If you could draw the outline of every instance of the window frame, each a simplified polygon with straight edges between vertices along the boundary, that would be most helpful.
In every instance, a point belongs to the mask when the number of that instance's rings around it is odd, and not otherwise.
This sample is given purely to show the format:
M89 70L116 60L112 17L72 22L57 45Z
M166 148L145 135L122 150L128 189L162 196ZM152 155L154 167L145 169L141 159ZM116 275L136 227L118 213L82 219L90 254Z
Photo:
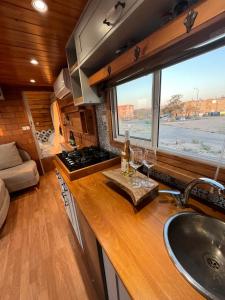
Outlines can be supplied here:
M119 125L118 108L118 104L116 86L118 86L116 85L112 87L111 86L110 91L111 115L112 123L113 138L118 142L123 141L124 135L119 133ZM152 137L153 132L151 129L151 138L149 139L142 138L133 136L130 136L130 139L136 146L137 142L144 144L148 147L148 143L152 144ZM147 73L149 74L142 75L144 76L152 74L152 80L151 107L153 107L154 103L153 99L154 81L154 73L152 72ZM143 76L139 76L135 78L125 81L128 82L139 78ZM124 82L119 84L118 85L120 85L122 84L126 82Z
M216 159L214 160L210 158L191 155L184 152L180 152L162 147L159 146L159 137L160 115L161 93L161 85L162 73L163 69L192 59L198 56L202 55L220 48L225 47L225 44L220 45L216 47L209 46L208 48L204 47L204 51L198 53L190 57L190 56L185 59L163 66L159 69L154 71L150 71L144 74L140 74L135 77L123 81L123 83L129 81L136 79L149 74L153 74L152 87L152 121L151 140L146 139L130 137L131 145L135 146L139 146L145 148L156 148L158 152L165 154L182 158L195 162L203 163L210 166L217 167L218 165L218 160ZM112 138L111 142L119 143L119 144L123 143L123 139L124 135L119 135L118 114L117 106L118 102L117 101L116 84L109 89L110 109L110 113L112 132ZM225 166L225 162L220 163L223 169ZM114 119L116 114L116 120Z

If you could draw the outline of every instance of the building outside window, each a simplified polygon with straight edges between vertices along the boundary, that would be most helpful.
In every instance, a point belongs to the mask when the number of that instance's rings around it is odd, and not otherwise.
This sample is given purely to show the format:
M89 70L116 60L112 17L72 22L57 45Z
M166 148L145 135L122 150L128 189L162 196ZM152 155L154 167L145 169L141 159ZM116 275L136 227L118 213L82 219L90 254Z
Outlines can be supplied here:
M123 136L125 129L129 128L131 137L139 139L151 140L152 108L152 88L153 78L152 74L147 75L120 85L116 85L117 112L118 120L118 126L117 131L119 136Z

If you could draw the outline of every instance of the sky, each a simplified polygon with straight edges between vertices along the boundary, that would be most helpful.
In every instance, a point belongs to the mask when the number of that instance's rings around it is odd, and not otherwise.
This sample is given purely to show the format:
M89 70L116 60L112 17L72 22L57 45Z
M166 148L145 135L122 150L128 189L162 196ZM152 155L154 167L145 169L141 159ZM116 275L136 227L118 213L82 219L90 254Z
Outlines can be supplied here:
M167 68L162 71L161 96L161 103L164 104L169 100L172 95L179 94L183 95L182 101L191 100L213 98L225 96L225 47L222 47L202 55ZM150 107L152 87L152 75L150 74L130 82L121 85L117 87L117 97L119 105L126 104L131 104L135 105L135 108L141 108Z

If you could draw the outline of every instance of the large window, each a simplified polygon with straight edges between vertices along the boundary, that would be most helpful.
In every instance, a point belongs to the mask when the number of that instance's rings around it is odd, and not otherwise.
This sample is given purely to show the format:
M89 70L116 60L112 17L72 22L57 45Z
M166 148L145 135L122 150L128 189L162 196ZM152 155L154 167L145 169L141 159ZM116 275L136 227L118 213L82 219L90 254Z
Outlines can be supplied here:
M116 111L114 125L117 137L123 136L125 128L130 128L132 138L144 140L154 144L160 149L180 154L208 160L218 160L221 155L222 148L225 138L225 46L158 71L155 75L161 73L161 85L160 80L156 80L157 76L150 74L117 86L114 89L114 100ZM152 118L152 107L154 107L154 114ZM154 89L154 99L152 95Z
M160 115L159 138L159 147L193 156L198 156L202 158L218 159L220 155L223 142L225 138L225 47L223 47L162 70L161 77L161 96Z
M117 125L118 123L117 134L123 137L125 129L129 128L131 137L139 139L147 140L151 140L151 128L152 120L151 116L152 112L151 110L152 102L152 74L122 84L115 87L117 103Z

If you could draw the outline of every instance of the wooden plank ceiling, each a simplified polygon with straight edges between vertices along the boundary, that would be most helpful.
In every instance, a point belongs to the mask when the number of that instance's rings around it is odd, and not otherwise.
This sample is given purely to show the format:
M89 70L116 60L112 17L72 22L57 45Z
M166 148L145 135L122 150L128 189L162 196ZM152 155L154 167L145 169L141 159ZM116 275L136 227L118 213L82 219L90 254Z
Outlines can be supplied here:
M42 14L34 10L31 4L31 0L1 0L0 5L0 84L21 85L31 85L30 79L36 79L35 85L42 86L48 86L52 85L59 72L62 67L66 66L65 45L83 10L87 0L46 0L48 7L48 11ZM33 57L39 61L39 65L32 65L30 61Z

